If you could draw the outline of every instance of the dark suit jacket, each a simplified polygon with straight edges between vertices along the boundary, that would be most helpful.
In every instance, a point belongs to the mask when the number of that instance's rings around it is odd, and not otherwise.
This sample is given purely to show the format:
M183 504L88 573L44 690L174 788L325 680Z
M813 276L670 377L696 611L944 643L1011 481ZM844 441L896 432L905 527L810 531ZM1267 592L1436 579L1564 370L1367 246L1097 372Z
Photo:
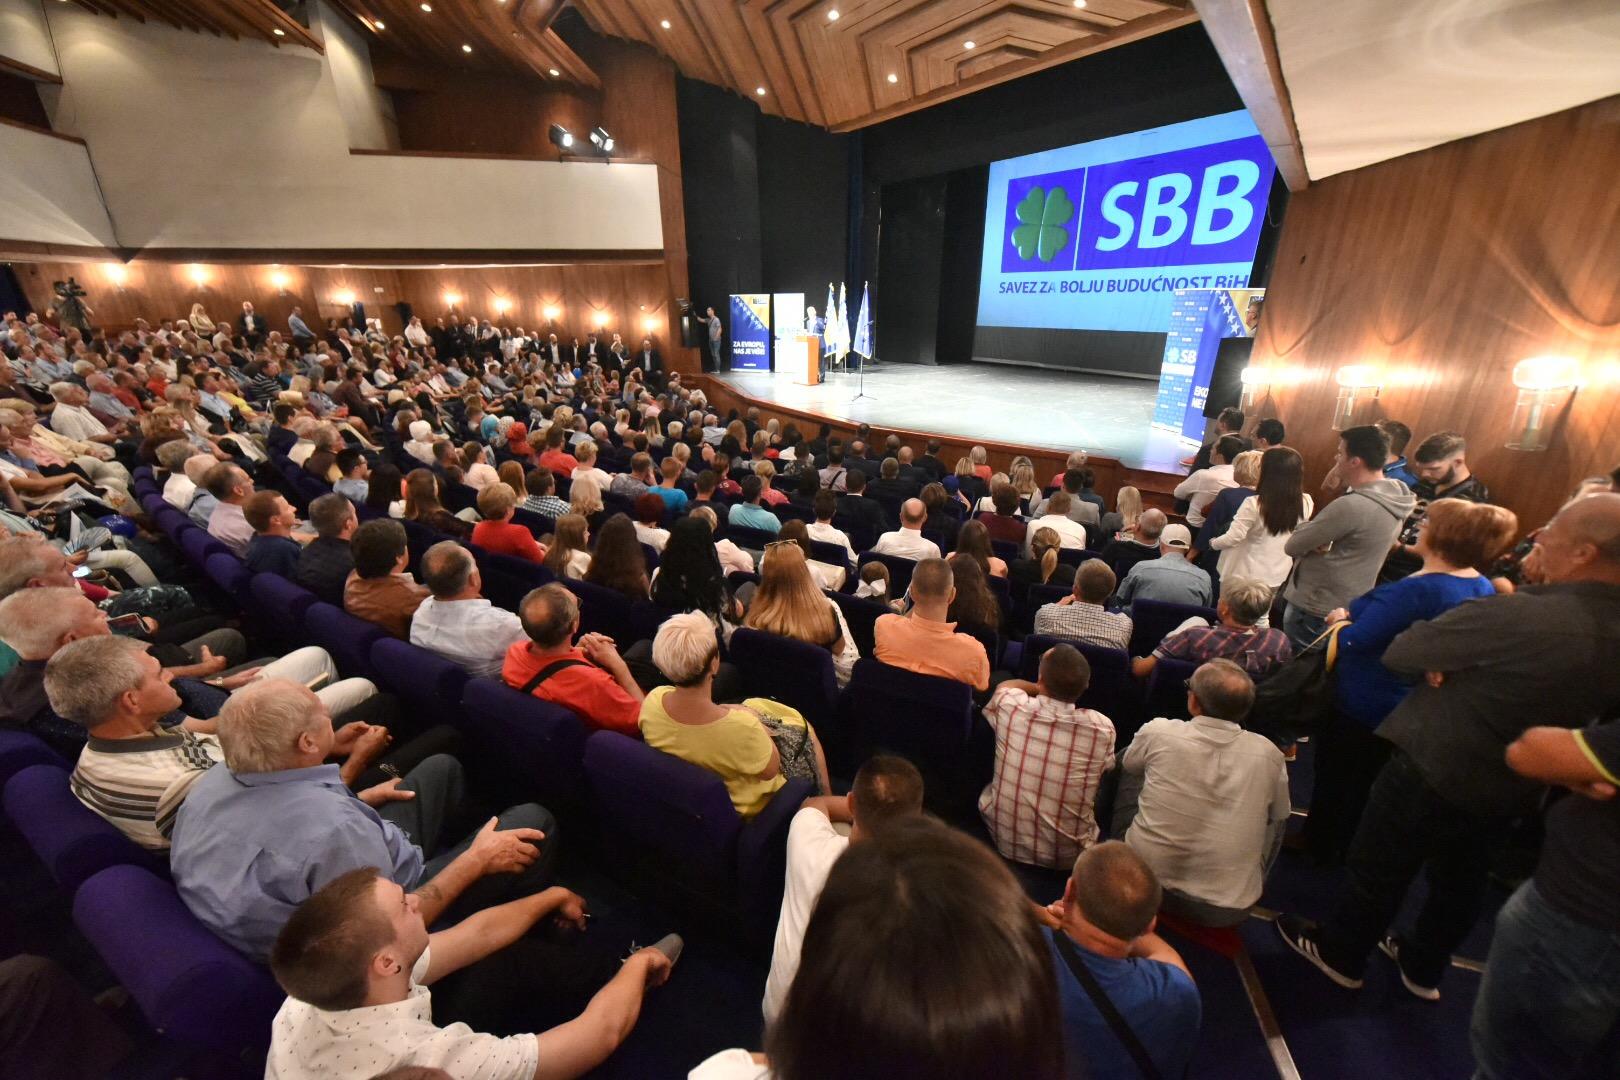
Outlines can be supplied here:
M915 464L910 465L901 465L899 476L901 480L911 484L918 490L932 479L931 475L924 469Z
M880 534L889 529L888 516L880 503L870 497L845 494L838 497L837 511L857 522L867 526Z
M648 354L638 351L630 355L628 363L631 368L640 367L645 375L650 375L664 371L660 353L655 349Z
M865 494L871 497L902 501L915 496L919 490L916 484L903 479L887 480L879 478L868 483Z
M237 333L255 344L262 340L268 331L268 323L263 316L255 313L250 324L247 314L239 315L236 323Z
M857 458L846 456L845 463L847 468L856 469L864 473L870 481L877 479L881 470L881 462L875 459L863 458Z
M929 475L930 479L935 481L939 480L949 471L943 463L938 458L925 454L915 459L914 466L921 469Z

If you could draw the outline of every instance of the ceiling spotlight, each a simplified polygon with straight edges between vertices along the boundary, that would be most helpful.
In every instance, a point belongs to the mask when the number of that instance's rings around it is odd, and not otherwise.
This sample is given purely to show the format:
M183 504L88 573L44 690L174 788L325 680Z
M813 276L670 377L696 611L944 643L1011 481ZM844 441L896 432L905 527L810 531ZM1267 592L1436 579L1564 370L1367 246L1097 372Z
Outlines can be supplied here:
M660 23L661 28L667 31L671 29L671 22L667 19L662 19Z
M285 37L285 31L279 28L273 28L272 32L276 36L281 37Z
M559 70L555 68L549 68L549 73L552 77L556 78L562 76Z
M380 20L373 20L372 24L375 30L382 30L386 28L386 24Z
M461 47L462 51L469 54L473 51L472 46L464 43Z
M562 125L553 123L550 127L549 134L550 141L561 149L571 149L574 144L574 136Z
M1087 0L1074 0L1074 7L1078 9L1083 9L1087 7Z
M421 3L419 6L422 11L426 13L431 13L433 10L431 3Z
M898 75L894 73L890 73L887 77L887 81L892 84L898 83Z
M829 9L827 16L828 21L837 21L840 17L840 13L838 9Z
M757 96L763 96L766 94L766 90L762 85L756 88L755 92Z
M591 130L589 137L591 142L604 154L611 153L615 145L613 137L602 128L598 127Z
M966 40L963 44L964 49L970 50L976 48L976 42L972 40Z

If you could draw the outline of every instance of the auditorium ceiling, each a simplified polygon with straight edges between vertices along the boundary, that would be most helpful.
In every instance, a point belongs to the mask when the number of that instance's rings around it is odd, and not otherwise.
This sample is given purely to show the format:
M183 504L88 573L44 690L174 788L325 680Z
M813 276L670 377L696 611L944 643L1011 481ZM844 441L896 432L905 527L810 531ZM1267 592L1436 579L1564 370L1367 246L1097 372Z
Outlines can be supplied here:
M1016 77L1196 21L1189 0L992 0L570 0L595 31L647 44L671 58L685 76L730 88L757 101L763 111L840 131L855 129L939 103Z
M550 26L565 3L561 0L336 0L372 34L380 47L410 58L430 62L443 70L485 74L493 70L596 88L601 84L596 75Z
M182 29L236 38L260 38L274 45L296 44L322 52L321 42L301 23L271 0L69 0L79 6L94 13L111 17L128 17L140 22L155 21Z

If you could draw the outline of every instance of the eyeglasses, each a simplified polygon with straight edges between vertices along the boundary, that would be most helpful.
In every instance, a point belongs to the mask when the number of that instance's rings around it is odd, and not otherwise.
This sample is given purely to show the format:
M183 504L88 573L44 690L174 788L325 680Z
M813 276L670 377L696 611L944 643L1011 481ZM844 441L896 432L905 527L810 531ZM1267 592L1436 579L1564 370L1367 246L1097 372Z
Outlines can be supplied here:
M763 550L767 552L775 548L786 546L797 546L797 541L790 539L786 540L778 540L769 542L765 545Z

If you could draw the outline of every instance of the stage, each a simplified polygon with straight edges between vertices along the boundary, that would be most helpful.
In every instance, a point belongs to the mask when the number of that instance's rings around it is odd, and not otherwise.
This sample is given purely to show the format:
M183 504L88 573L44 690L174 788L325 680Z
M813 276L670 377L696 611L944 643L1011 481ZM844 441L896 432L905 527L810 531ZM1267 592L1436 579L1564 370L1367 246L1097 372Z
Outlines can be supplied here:
M737 370L711 376L742 394L836 420L1061 451L1082 450L1117 459L1125 468L1184 474L1177 461L1192 452L1175 434L1149 426L1158 389L1155 381L1006 365L976 363L944 366L884 364L865 374L865 397L854 401L861 380L857 374L830 373L819 386L796 385L784 374Z

